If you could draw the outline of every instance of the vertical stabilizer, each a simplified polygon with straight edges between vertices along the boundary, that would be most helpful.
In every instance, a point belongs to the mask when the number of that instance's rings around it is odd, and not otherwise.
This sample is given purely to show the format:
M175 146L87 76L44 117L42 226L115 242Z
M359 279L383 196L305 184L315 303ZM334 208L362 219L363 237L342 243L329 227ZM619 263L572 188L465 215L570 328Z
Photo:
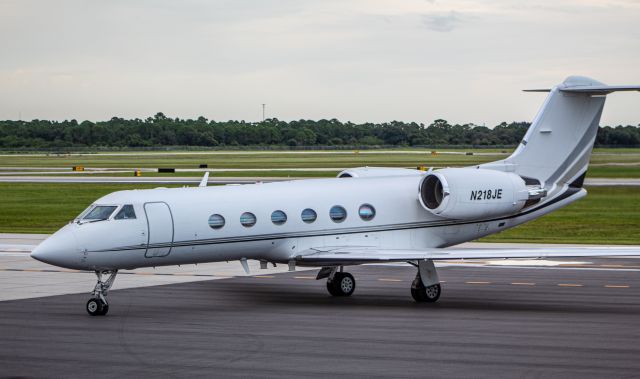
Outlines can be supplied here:
M543 91L549 94L520 144L511 156L502 161L481 165L485 168L497 169L511 171L523 177L538 180L548 192L566 185L581 187L588 165L598 129L606 94L616 91L640 91L640 86L608 86L587 77L571 76L561 84L550 89L532 90L538 92Z

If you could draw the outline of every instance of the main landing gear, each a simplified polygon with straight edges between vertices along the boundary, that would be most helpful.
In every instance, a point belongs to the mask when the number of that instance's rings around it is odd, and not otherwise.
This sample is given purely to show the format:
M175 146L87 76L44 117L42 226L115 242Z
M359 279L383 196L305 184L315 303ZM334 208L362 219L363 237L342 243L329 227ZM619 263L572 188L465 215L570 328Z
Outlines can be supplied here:
M86 307L88 313L92 316L103 316L107 314L109 307L106 297L115 280L118 270L113 270L111 271L97 271L95 272L98 279L93 291L92 292L92 298L87 302ZM102 275L108 275L107 279L103 281Z
M441 288L440 284L435 284L427 287L423 284L419 272L411 285L411 294L413 298L416 302L435 302L439 299L441 292Z
M411 294L414 300L421 303L432 303L439 300L441 293L441 286L435 266L432 260L423 260L416 262L407 262L419 269L411 286ZM343 266L329 266L321 268L316 278L317 280L327 278L327 290L333 296L349 296L354 292L356 285L355 278L349 273L343 271Z
M349 273L342 271L344 267L340 266L338 272L338 267L323 267L318 274L317 279L327 278L327 284L326 284L328 292L333 296L350 296L354 292L356 285L355 278Z
M441 287L437 273L432 260L423 260L416 263L408 262L419 268L415 278L412 283L411 288L411 295L416 302L427 302L431 303L435 302L439 299L441 292Z

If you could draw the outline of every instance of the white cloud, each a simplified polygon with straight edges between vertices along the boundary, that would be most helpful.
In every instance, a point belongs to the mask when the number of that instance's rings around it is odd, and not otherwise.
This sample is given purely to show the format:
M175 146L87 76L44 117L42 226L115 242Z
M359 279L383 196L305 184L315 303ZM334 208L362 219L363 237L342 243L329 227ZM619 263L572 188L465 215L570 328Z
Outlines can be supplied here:
M442 32L447 32L451 31L461 23L461 19L457 12L453 11L446 14L431 14L423 16L423 21L428 28L435 31Z
M640 83L640 31L636 26L640 13L639 2L586 0L519 2L502 0L400 1L381 0L273 1L223 0L151 1L67 1L5 0L0 5L0 118L49 118L106 119L112 116L143 117L161 111L173 116L255 120L260 118L260 104L266 102L269 115L285 119L334 117L356 121L385 121L394 119L428 122L440 116L454 122L498 123L503 120L530 120L543 99L519 92L522 88L556 84L571 74L587 75L611 84ZM603 123L639 123L640 117L637 94L619 94L608 100Z

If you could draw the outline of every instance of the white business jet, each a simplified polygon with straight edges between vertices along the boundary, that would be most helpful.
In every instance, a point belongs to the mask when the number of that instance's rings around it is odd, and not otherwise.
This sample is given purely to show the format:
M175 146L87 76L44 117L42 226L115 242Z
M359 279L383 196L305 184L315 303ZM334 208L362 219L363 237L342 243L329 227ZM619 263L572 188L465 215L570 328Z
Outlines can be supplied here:
M436 302L442 291L433 261L439 260L486 258L523 258L640 255L640 250L632 248L605 248L477 249L447 247L502 231L540 217L586 196L583 183L607 94L616 91L640 90L640 86L608 86L588 78L573 76L551 89L531 90L550 92L538 114L517 149L507 159L471 167L422 171L398 168L358 168L345 170L333 179L315 179L248 185L206 187L207 174L199 187L119 191L100 198L75 219L40 244L30 255L37 260L66 268L95 271L98 281L86 306L90 315L105 315L108 310L107 295L119 269L238 260L248 272L247 259L259 260L263 269L269 264L287 264L292 271L297 266L321 266L317 279L327 278L327 291L334 296L350 296L357 286L354 277L343 270L344 266L372 263L408 262L417 268L411 287L412 298L419 302Z

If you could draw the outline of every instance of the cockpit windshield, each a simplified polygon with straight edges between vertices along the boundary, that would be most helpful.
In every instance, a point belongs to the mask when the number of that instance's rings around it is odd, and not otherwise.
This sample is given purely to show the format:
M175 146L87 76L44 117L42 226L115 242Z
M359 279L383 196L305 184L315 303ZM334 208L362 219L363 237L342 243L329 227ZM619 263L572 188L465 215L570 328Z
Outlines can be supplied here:
M96 221L107 220L117 207L118 206L104 206L98 205L91 209L83 218L82 216L82 221Z
M127 204L128 205L124 205L116 215L114 218L115 220L130 219L136 219L136 216L133 205Z

